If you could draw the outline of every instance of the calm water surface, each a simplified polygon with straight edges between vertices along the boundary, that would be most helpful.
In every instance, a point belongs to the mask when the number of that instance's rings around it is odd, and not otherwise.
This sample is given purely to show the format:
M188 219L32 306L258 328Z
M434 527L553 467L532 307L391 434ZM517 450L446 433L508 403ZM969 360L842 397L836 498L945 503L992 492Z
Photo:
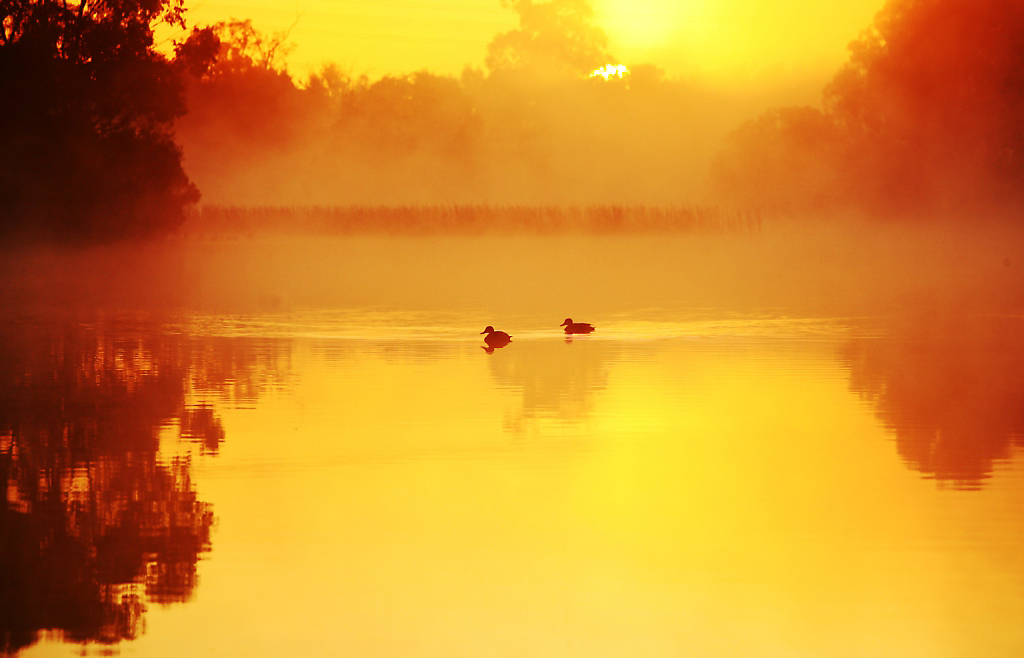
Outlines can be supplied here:
M80 655L613 656L1018 656L1024 643L1024 462L1024 317L1011 313L872 316L655 308L575 318L599 325L594 335L567 339L557 328L564 315L519 312L497 320L473 310L432 311L350 307L245 312L24 313L0 326L0 468L8 488L1 516L0 639L18 656ZM513 333L513 343L488 355L478 334L486 323Z

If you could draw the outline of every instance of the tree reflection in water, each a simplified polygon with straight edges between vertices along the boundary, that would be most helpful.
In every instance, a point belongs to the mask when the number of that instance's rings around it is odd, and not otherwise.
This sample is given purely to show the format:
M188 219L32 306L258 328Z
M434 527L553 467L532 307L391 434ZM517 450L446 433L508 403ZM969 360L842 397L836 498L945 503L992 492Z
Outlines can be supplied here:
M872 403L885 426L894 433L899 454L909 466L938 481L963 489L980 488L998 461L1009 459L1014 448L1024 447L1024 322L1015 317L956 318L943 315L904 321L886 331L882 338L857 338L850 343L842 355L850 370L850 388Z
M158 459L161 429L177 425L182 439L197 443L203 453L216 454L225 433L211 405L186 406L187 393L225 391L230 383L242 399L259 389L252 376L262 370L233 347L192 343L179 336L167 336L154 327L11 320L0 329L0 479L7 493L0 507L0 651L14 652L35 642L41 630L55 630L65 641L113 644L142 634L147 601L163 604L188 600L196 586L198 558L210 549L211 506L198 499L191 478L191 458Z

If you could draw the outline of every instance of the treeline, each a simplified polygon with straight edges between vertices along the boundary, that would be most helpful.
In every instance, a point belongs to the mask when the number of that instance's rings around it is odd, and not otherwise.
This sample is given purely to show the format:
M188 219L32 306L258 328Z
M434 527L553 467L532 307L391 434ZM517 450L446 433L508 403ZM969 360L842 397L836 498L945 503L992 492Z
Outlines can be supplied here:
M222 46L216 63L204 75L189 78L188 113L176 123L188 170L203 192L205 202L221 205L366 204L677 204L697 202L711 156L722 138L749 110L749 102L669 79L656 67L641 64L624 77L590 77L594 70L616 61L585 0L516 1L506 5L519 16L519 27L492 39L483 69L467 68L459 77L417 72L372 80L328 64L301 81L286 68L284 37L259 34L248 21L235 21L214 26Z
M970 215L970 211L1014 210L1024 197L1024 4L1016 0L890 0L869 29L850 45L851 58L824 90L822 108L802 107L776 108L737 129L728 139L714 164L713 179L720 193L743 202L783 211L845 209L890 215Z
M220 206L366 205L419 206L681 205L716 202L710 187L724 205L781 211L848 210L900 214L1016 207L1024 193L1024 9L1019 0L892 0L851 48L851 58L824 91L822 107L784 107L771 110L729 134L750 112L757 99L719 94L666 76L654 66L638 65L622 78L591 77L592 70L616 62L586 0L510 0L504 5L519 16L519 26L492 39L483 69L468 68L458 77L421 72L372 80L328 64L301 81L288 70L286 37L262 35L243 19L185 31L183 0L11 0L0 7L0 237L90 242L174 232L199 198ZM184 36L168 54L155 47L154 28L162 23L180 27Z
M555 234L574 232L592 234L674 232L716 233L729 232L758 232L761 228L761 214L753 209L733 209L722 206L625 206L621 205L477 206L441 205L345 206L323 207L316 206L262 207L204 205L191 212L183 230L190 235L253 235L259 232L268 232L341 235L363 233L415 234L473 234L496 233Z
M175 231L201 193L207 203L263 205L584 204L678 204L695 202L710 158L720 139L749 109L744 101L668 79L653 65L634 66L629 75L608 80L589 74L615 60L586 0L511 0L504 5L519 16L518 27L495 37L488 48L484 68L469 68L457 77L418 72L374 80L327 65L300 81L285 66L289 45L282 35L262 35L245 19L186 30L183 0L14 0L0 6L0 128L8 138L0 142L0 236L87 242ZM153 30L163 23L181 28L182 37L170 53L157 49Z

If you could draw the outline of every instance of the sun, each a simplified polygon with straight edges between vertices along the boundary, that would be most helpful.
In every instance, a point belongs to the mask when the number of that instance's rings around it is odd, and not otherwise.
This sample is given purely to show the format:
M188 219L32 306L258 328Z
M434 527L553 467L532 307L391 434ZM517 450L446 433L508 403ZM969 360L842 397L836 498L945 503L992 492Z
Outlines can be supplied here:
M884 4L885 0L844 0L838 3L823 3L819 0L778 0L774 2L747 0L593 0L595 22L609 35L609 51L629 63L645 62L712 80L748 84L753 81L791 77L822 76L835 71L849 56L846 45L870 24L874 15Z
M669 0L594 0L594 6L597 20L614 44L630 50L640 50L659 47L670 41L680 28L700 14L703 1L680 2Z
M601 77L605 80L608 80L612 78L618 78L620 79L630 74L630 72L626 66L622 65L608 64L598 69L597 69L590 74L590 78Z

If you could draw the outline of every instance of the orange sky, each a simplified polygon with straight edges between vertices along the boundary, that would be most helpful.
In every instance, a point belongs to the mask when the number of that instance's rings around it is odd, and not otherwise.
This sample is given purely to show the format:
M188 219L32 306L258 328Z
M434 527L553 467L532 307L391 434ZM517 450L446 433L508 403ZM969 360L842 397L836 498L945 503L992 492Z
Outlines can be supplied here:
M828 75L846 59L846 44L863 30L883 4L883 0L843 0L827 3L811 0L593 0L598 23L609 34L612 52L625 64L647 62L663 67L670 75L702 78L720 82L745 84ZM251 18L258 29L272 33L294 25L290 39L297 46L288 61L297 74L331 60L352 73L376 77L425 69L440 74L457 74L467 65L482 67L487 44L495 34L513 27L517 17L495 0L188 0L193 25L232 18Z

